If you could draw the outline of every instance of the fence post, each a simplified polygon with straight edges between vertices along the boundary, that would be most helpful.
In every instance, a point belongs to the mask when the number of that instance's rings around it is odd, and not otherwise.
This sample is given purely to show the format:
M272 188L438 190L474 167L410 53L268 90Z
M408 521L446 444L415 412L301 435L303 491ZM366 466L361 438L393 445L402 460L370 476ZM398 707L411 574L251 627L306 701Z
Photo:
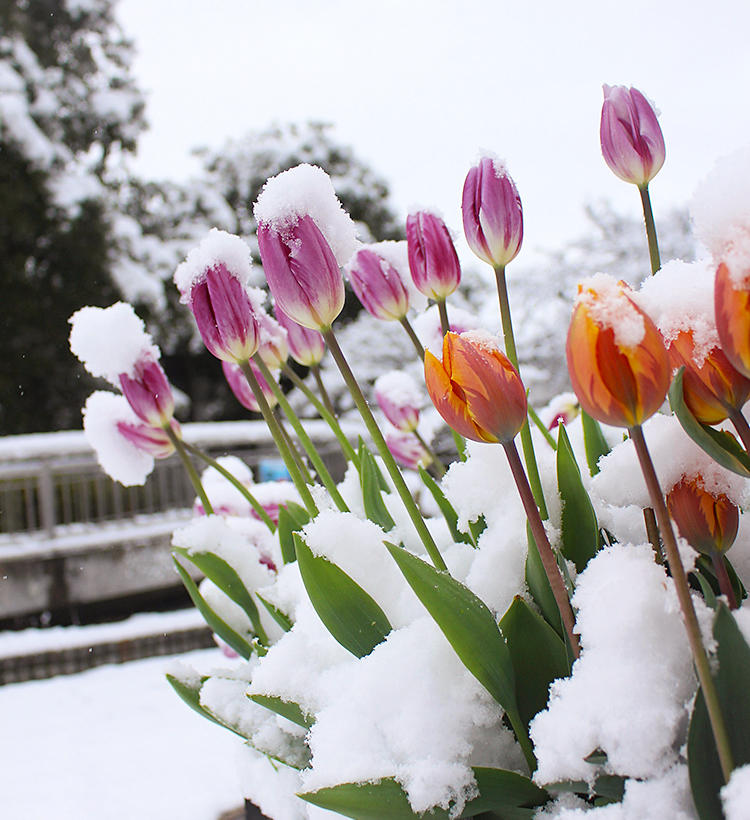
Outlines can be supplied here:
M50 463L44 460L40 468L38 484L40 515L42 528L50 538L54 536L54 532L56 523L56 517L54 495L54 485Z

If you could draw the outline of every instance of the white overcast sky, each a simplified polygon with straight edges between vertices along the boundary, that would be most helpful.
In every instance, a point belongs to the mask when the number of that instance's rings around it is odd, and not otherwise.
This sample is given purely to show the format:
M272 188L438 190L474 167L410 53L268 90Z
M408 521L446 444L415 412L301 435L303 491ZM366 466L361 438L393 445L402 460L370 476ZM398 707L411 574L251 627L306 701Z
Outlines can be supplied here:
M580 0L462 0L119 0L117 16L138 50L134 68L138 82L148 95L147 114L151 129L141 140L138 169L155 178L187 179L196 166L189 149L201 145L218 148L225 138L280 121L322 120L335 124L335 134L387 180L403 217L414 206L439 210L453 230L460 233L460 197L464 176L482 149L505 159L524 202L527 248L553 248L584 229L583 203L604 197L637 215L640 206L636 190L609 173L601 157L598 135L602 83L636 85L658 105L667 147L667 162L650 188L658 222L660 208L684 203L716 158L750 142L750 4L743 0Z

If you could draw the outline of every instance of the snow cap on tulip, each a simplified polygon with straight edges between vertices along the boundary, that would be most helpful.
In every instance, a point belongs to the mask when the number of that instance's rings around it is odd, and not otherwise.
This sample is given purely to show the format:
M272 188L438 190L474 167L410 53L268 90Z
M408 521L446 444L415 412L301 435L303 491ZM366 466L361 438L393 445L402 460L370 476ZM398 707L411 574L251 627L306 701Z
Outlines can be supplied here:
M252 412L260 412L255 396L240 366L233 362L222 361L222 369L227 382L236 398L244 407ZM255 363L251 359L249 363L252 370L270 407L274 407L277 402L276 397Z
M403 371L390 371L378 377L374 385L375 396L378 404L385 417L394 427L403 432L411 433L416 430L419 422L421 398L417 385L413 378Z
M697 551L707 555L726 552L733 544L737 535L739 520L739 509L725 494L718 492L710 492L705 486L700 476L686 477L681 479L668 493L666 499L669 512L677 527L681 536Z
M635 302L627 285L604 274L596 274L580 284L567 338L566 353L571 382L583 410L599 421L613 426L628 427L639 425L656 412L664 401L671 378L671 368L664 342L655 324Z
M477 165L471 168L464 183L462 199L462 213L465 236L470 248L482 260L495 267L503 267L513 260L520 250L523 237L523 213L519 194L513 181L502 162L484 155Z
M398 270L390 261L376 251L374 246L365 246L357 251L346 266L347 277L357 297L365 309L376 318L383 320L399 320L405 317L409 308L409 294Z
M655 109L638 89L621 86L609 86L605 84L603 88L604 98L601 115L600 134L602 154L609 168L624 181L643 187L659 172L665 160L665 144Z
M406 228L409 266L413 281L417 289L426 296L437 301L443 301L458 288L461 272L459 260L451 237L445 224L440 217L427 211L418 211L407 216Z
M442 362L427 350L424 364L427 390L435 407L449 426L464 437L481 442L510 442L520 430L526 418L527 408L526 393L518 372L500 348L496 337L481 331L472 331L459 335L449 331L444 337Z
M255 205L254 214L257 221L259 250L268 283L277 305L293 320L306 327L318 330L329 328L344 306L344 287L339 267L347 263L357 245L354 224L337 199L330 178L319 167L303 164L279 174L267 181Z
M417 470L421 466L426 467L431 463L432 459L421 443L413 434L392 429L385 432L384 436L387 447L398 464L408 469Z
M238 237L213 228L199 246L191 251L184 262L179 265L174 275L174 281L181 293L181 301L189 305L206 348L215 356L224 361L245 362L256 352L258 345L258 331L252 303L247 291L252 266L249 247Z

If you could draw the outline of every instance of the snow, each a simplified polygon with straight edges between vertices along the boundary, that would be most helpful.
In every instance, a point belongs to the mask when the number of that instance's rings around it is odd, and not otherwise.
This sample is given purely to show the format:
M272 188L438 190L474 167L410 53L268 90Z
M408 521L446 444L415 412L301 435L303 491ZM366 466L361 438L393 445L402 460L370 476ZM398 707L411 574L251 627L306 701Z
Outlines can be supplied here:
M750 803L750 764L738 767L734 770L729 781L721 790L721 798L726 820L747 820Z
M644 339L645 327L643 317L624 294L622 285L613 277L600 272L580 282L575 304L584 306L594 322L603 329L613 329L616 344L623 348L631 348L636 346Z
M181 294L181 302L188 304L191 290L205 275L208 270L220 264L245 287L249 284L252 274L252 263L249 246L239 237L224 231L212 228L200 244L189 252L186 259L177 268L174 274L174 282Z

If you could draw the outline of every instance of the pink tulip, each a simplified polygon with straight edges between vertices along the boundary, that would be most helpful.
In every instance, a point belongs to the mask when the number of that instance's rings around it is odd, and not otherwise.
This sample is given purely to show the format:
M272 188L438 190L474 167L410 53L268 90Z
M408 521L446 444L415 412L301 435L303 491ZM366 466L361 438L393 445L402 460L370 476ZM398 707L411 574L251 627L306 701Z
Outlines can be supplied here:
M302 366L310 367L320 364L325 352L325 342L319 332L302 326L286 315L277 305L275 311L276 320L287 332L287 341L289 352L292 358Z
M602 152L606 163L617 176L627 182L643 187L659 172L665 160L665 144L654 108L636 88L603 85L604 99L601 116L600 137Z
M312 217L304 215L295 223L278 231L273 225L260 222L257 233L259 249L269 287L279 308L296 322L305 327L317 330L327 330L344 306L344 284L333 251Z
M462 211L465 236L472 251L482 260L495 267L503 267L513 260L520 250L523 237L523 213L520 198L514 182L502 164L488 157L483 157L477 165L470 169L464 184L462 200Z
M375 382L375 396L379 406L386 418L394 427L403 432L412 433L417 429L420 413L420 399L418 389L413 379L404 372L394 371L381 375Z
M444 222L437 216L428 212L422 211L408 215L406 226L409 266L414 284L421 293L437 301L442 301L459 287L461 272L458 257L450 235Z
M174 411L174 400L171 388L161 365L148 353L135 363L132 376L125 373L120 374L119 378L121 389L132 409L141 420L149 425L160 427L170 422Z
M364 248L358 251L347 265L346 269L351 286L364 308L376 318L384 320L400 320L406 316L409 306L409 295L397 269L387 260L372 250Z
M397 462L408 469L416 470L421 466L427 466L431 460L430 456L413 434L405 433L398 430L392 430L385 433L385 440L389 450Z
M115 426L121 435L138 449L143 451L155 458L166 458L174 452L174 447L165 430L160 426L154 426L147 424L136 424L118 420ZM177 421L172 419L170 423L171 428L176 435L180 437L180 427Z
M240 366L234 363L223 361L222 368L226 379L232 391L237 399L244 407L252 412L260 412L259 408L252 390ZM250 361L250 366L268 403L272 408L277 402L276 397L254 362Z
M286 330L277 321L262 310L256 312L256 319L259 329L259 345L258 352L262 360L269 369L278 370L287 360L289 353Z

